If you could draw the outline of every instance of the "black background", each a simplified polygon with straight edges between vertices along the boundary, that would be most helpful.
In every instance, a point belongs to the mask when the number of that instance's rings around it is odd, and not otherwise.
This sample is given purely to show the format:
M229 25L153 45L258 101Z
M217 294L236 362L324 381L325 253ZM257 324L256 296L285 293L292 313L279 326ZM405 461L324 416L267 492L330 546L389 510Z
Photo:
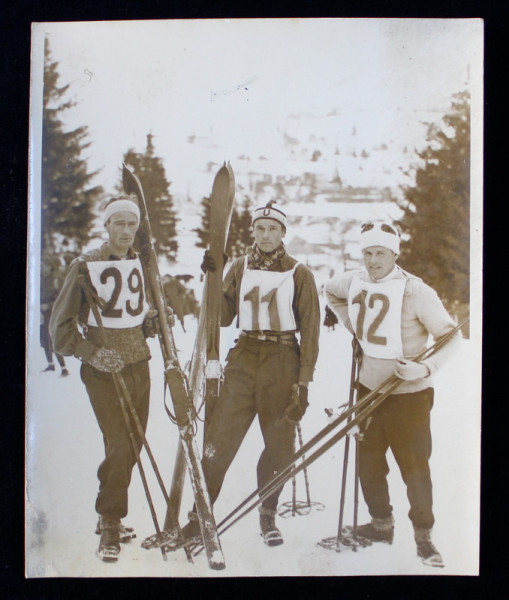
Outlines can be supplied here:
M1 449L1 497L0 592L6 600L30 598L41 600L74 597L106 600L110 597L162 597L247 598L269 595L283 598L414 599L446 600L460 598L509 598L505 574L509 567L509 494L507 490L508 432L506 407L509 401L504 328L507 302L504 240L509 234L505 204L508 200L507 103L507 34L508 3L503 1L470 2L465 0L427 1L330 2L324 1L264 2L247 0L242 3L195 1L190 3L157 0L138 2L132 0L54 1L15 0L0 7L0 89L1 141L0 182L1 304L0 363L2 367L2 393L0 397ZM485 65L484 302L483 383L481 562L480 577L430 576L284 578L152 579L24 579L24 475L25 293L27 205L27 179L30 43L30 22L188 18L245 18L250 17L390 17L483 18L485 22ZM453 421L449 424L451 436L456 435ZM458 440L458 444L468 444L470 440Z

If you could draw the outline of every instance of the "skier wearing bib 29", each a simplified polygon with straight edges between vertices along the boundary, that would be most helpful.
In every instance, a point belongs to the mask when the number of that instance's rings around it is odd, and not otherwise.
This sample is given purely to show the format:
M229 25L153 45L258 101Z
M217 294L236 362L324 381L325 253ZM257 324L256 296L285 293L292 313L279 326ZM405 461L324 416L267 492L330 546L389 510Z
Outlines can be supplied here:
M286 215L270 201L266 206L254 210L252 220L253 246L249 248L246 255L235 260L224 279L221 326L229 326L236 316L240 334L235 346L228 353L220 395L205 426L203 468L212 503L217 499L226 473L256 415L260 424L265 446L257 465L258 488L264 487L294 453L295 428L308 407L308 384L312 379L317 358L320 320L318 295L313 275L309 269L287 254L282 240L286 232ZM268 546L283 544L282 536L274 521L281 488L262 501L259 511L261 534ZM187 539L200 536L195 514L190 512L190 521L183 531ZM203 271L215 270L215 263L207 251L202 266ZM300 344L295 335L300 331Z
M112 373L120 373L125 382L144 431L147 424L149 407L150 379L148 361L151 355L145 338L156 335L157 319L146 300L144 277L141 262L132 246L140 223L140 211L135 197L112 198L104 210L103 221L109 239L102 246L75 259L70 266L61 291L55 302L50 322L50 331L55 350L65 356L74 356L82 360L81 375L104 439L105 457L98 470L99 490L95 505L99 518L96 533L100 533L98 556L106 562L116 562L120 549L120 543L135 537L133 530L122 525L120 520L128 514L128 490L135 459ZM97 323L85 294L85 284L101 309L102 324Z
M432 486L429 464L431 449L430 415L434 394L432 376L455 350L461 336L460 331L431 357L419 363L411 360L426 348L429 335L436 339L454 329L455 325L435 291L418 278L396 265L400 244L400 234L390 223L369 223L361 226L360 241L365 269L343 273L330 280L325 287L326 301L358 341L363 351L359 377L359 399L394 373L403 381L396 389L361 425L361 440L359 444L359 476L363 495L372 518L370 523L357 527L357 534L371 540L392 543L394 526L387 481L388 468L386 452L391 449L406 485L410 506L409 517L413 525L418 554L426 565L443 566L442 558L432 543L431 532L434 522L432 507Z

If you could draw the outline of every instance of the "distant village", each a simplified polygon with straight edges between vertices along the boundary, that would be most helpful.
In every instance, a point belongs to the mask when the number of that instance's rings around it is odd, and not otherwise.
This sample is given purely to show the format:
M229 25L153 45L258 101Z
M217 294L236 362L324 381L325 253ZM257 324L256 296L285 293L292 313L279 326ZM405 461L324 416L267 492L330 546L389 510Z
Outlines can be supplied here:
M281 136L282 144L280 148L269 148L267 154L253 159L242 155L231 161L236 179L236 199L239 210L246 195L256 206L274 198L286 211L289 225L285 243L290 254L311 268L320 284L339 271L356 268L360 265L361 254L357 242L358 226L368 219L398 219L402 211L395 200L402 177L397 157L406 155L406 148L395 150L384 144L368 149L355 146L356 138L354 130L344 150L324 146L331 141L327 138L310 140L309 149L302 148L298 151L300 143L286 133ZM192 237L187 223L193 223L191 230L199 225L199 212L201 208L196 195L203 197L209 193L215 173L222 164L208 160L204 169L197 173L187 191L187 201L179 201L179 229L183 235L180 245L186 244L186 252ZM198 156L204 157L212 150L205 139L191 138L189 142Z

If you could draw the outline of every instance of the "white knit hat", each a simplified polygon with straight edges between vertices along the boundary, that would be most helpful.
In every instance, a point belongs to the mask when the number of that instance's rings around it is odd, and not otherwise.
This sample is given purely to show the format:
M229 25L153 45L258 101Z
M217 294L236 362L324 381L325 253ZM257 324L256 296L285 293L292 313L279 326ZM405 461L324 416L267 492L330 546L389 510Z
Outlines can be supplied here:
M280 208L275 205L275 201L271 200L266 205L258 207L253 211L252 218L252 225L257 220L262 218L275 220L281 224L286 230L286 215Z
M138 204L132 199L126 196L122 196L124 197L115 198L106 206L103 217L103 222L105 226L106 224L113 214L124 211L134 213L137 217L139 224L140 220L140 210Z
M383 222L379 222L375 223L371 222L367 222L361 226L360 241L361 250L374 246L381 246L392 250L395 254L399 255L400 247L400 237L399 233L395 227L389 223Z

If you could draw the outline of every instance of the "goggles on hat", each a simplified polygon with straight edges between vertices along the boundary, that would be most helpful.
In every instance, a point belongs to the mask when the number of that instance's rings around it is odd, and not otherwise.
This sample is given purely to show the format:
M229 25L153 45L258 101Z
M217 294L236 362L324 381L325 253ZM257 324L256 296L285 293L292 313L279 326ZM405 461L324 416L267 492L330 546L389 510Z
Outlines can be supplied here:
M384 223L383 223L381 224L380 225L380 230L394 235L399 236L399 233L393 227L388 224ZM367 222L361 225L361 233L364 233L374 228L374 223L370 221Z

